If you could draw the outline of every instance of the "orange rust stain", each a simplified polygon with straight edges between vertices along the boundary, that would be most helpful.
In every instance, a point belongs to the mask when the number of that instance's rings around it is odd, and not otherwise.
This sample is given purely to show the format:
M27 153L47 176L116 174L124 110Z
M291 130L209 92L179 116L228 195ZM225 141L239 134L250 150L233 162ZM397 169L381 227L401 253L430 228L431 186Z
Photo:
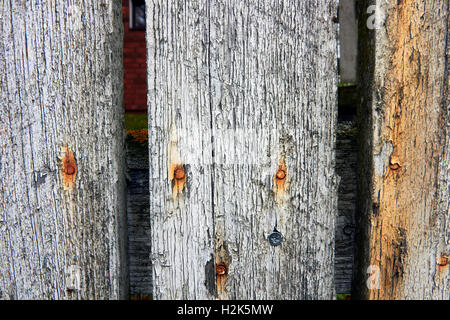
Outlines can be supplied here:
M437 264L439 267L439 272L441 273L445 271L448 267L448 257L444 256L442 256L438 259Z
M218 263L220 264L216 264L216 277L217 291L219 295L225 294L226 290L225 284L227 279L227 271L228 273L227 266L223 263Z
M185 172L183 168L177 168L174 173L175 179L179 181L180 180L184 179L185 177Z
M169 178L173 183L173 194L175 198L178 194L181 194L186 182L186 173L183 165L181 164L176 164L172 165L169 171Z
M277 194L281 193L285 191L285 184L287 177L287 169L285 164L284 161L280 160L280 163L277 171L275 175L274 176L274 180L276 187L277 191L276 189Z
M431 194L438 163L434 155L439 154L439 144L430 142L438 141L439 121L438 107L440 102L429 94L430 87L436 86L436 78L432 72L435 65L430 49L426 25L430 26L431 21L421 22L421 16L427 9L424 1L401 1L396 8L390 6L389 15L386 19L387 40L390 47L390 60L387 64L383 80L383 117L380 124L380 141L392 141L393 151L389 165L390 173L384 177L374 177L374 202L379 203L378 214L373 216L371 223L370 248L369 264L380 266L381 286L379 290L370 290L368 299L394 299L403 297L402 288L404 265L408 251L399 249L399 243L419 242L423 225L421 221L427 220L417 210ZM401 234L397 233L399 229L405 230Z
M73 189L77 174L77 164L74 155L74 153L70 148L66 147L64 152L64 156L61 161L61 175L64 188L64 189L68 190L69 189Z
M439 258L438 265L441 266L447 266L448 264L448 258L445 256L443 256Z
M216 273L218 276L222 276L226 274L227 273L227 269L225 265L224 264L220 264L216 266Z
M275 179L276 177L276 180L281 182L284 181L285 177L286 177L286 174L285 170L281 169L279 169L276 174Z
M128 129L130 130L126 130L126 133L132 137L136 142L143 143L147 141L148 141L148 129L136 129L138 130Z
M231 261L231 257L228 251L227 245L224 241L222 236L216 234L215 253L216 276L217 298L220 300L229 299L229 294L227 288L227 280Z

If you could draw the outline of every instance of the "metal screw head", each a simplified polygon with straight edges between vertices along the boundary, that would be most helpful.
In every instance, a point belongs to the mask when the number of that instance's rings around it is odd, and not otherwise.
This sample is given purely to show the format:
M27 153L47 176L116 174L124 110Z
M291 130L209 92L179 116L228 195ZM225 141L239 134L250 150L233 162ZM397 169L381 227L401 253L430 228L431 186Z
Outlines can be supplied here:
M283 239L281 232L275 231L268 236L269 243L273 246L277 246L281 244Z

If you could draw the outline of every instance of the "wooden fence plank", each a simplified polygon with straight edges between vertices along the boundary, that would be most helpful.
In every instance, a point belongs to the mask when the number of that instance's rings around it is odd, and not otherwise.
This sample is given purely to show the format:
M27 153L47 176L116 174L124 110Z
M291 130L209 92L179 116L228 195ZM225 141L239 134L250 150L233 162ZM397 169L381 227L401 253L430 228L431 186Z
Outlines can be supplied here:
M334 145L337 108L336 24L332 22L337 10L337 1L310 2L234 1L194 1L186 3L175 1L147 3L147 42L148 48L150 163L150 202L155 298L247 298L321 299L333 297L334 237L337 206ZM173 178L177 166L183 166L187 179L181 186ZM280 246L272 246L267 238L276 230L284 237Z
M69 5L64 1L2 1L0 9L0 179L0 285L1 299L114 299L127 297L125 190L124 136L122 94L123 81L122 64L122 37L121 8L119 2L78 1Z

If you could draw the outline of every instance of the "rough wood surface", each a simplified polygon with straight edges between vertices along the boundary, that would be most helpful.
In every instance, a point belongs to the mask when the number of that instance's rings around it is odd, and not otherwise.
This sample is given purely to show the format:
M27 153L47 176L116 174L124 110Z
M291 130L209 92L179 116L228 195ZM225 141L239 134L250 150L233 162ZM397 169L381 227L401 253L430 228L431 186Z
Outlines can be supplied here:
M208 61L208 9L206 1L148 1L146 5L147 29L147 48L149 119L149 165L150 179L149 183L150 199L154 293L154 299L190 299L213 298L215 294L214 281L207 277L206 266L210 266L207 271L213 271L214 247L214 233L212 207L212 159L210 128L211 124ZM184 166L186 182L180 185L174 178L175 168L180 165Z
M2 1L0 8L0 255L0 299L114 299L127 297L126 243L123 106L122 101L123 74L122 69L122 29L120 1Z
M337 1L310 2L306 1L192 1L155 1L147 2L147 31L149 94L149 118L150 204L155 298L228 299L325 299L334 297L334 241L338 180L334 173L335 159L336 94L337 86L336 45L337 30L332 18L336 15ZM271 246L267 238L275 229L282 233L283 241L280 246ZM186 172L185 180L177 183L175 169L181 166Z
M149 182L148 149L148 143L139 143L131 139L127 139L127 154L126 159L129 178L127 189L128 245L130 281L130 295L141 294L151 294L153 290L152 275L152 268L150 256L151 252L151 243L148 182ZM356 141L357 133L356 122L352 121L343 121L338 123L336 141L336 174L341 177L338 193L338 215L336 223L335 250L335 262L334 271L336 294L351 293L351 287L353 264L355 211L356 191L357 148Z
M448 48L448 24L449 14L448 1L393 1L377 1L378 16L385 17L374 31L367 30L366 19L361 19L360 33L362 62L361 69L364 99L360 115L362 125L359 206L359 247L355 294L362 298L379 299L450 299L448 265L440 262L449 255L449 224L450 219L449 202L449 151ZM363 1L361 10L365 10L372 1ZM379 286L376 285L377 270L379 270ZM366 273L369 266L373 266L370 275Z

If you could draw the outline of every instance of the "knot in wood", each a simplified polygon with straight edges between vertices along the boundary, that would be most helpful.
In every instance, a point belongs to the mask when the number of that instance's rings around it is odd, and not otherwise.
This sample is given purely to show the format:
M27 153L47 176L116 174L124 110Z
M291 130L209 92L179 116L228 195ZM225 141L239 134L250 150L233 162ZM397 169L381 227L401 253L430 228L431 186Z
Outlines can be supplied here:
M225 275L227 273L227 269L225 265L221 264L220 264L216 266L216 274L219 275Z
M395 171L401 168L399 158L396 156L392 155L390 158L389 164L389 168L394 171Z

